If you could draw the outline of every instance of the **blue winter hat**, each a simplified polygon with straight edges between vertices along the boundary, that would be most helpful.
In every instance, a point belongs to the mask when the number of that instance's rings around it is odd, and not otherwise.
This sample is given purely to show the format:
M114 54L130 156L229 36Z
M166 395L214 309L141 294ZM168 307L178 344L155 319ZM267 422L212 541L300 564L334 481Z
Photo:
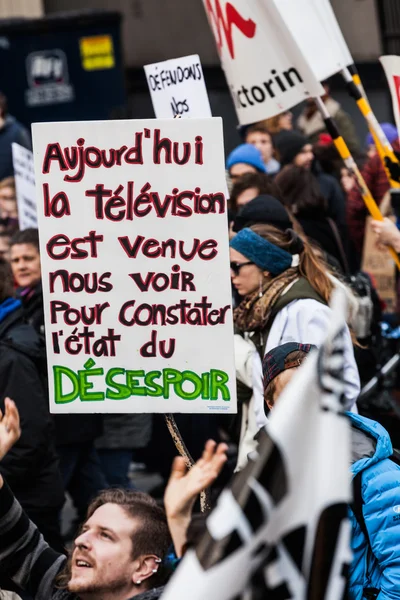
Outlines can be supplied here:
M398 140L399 136L396 126L390 123L383 123L382 122L381 127L385 134L389 142L392 143ZM371 132L366 137L366 146L372 145L374 142Z
M240 163L244 163L252 166L261 172L266 173L266 168L263 162L261 153L256 147L251 144L241 144L232 151L228 157L226 162L226 166L228 170L236 164Z

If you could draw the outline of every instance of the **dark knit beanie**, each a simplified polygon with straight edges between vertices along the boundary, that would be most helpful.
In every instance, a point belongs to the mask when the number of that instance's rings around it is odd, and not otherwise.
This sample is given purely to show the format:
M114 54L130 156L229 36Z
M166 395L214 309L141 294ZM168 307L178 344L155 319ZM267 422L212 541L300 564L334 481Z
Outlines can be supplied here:
M292 228L292 223L288 213L283 205L277 199L272 196L265 194L255 198L246 204L239 212L234 221L233 231L238 232L245 228L257 223L267 224L272 225L283 231Z
M310 143L306 137L300 133L293 131L283 130L277 134L272 138L279 155L279 160L282 167L293 162L294 158L301 152L305 145Z
M316 346L311 344L304 344L292 342L289 342L270 350L265 356L263 360L263 375L264 391L273 380L286 369L295 368L300 366L302 362L295 361L292 363L285 366L285 362L289 354L297 351L301 351L307 354L312 350L316 348Z

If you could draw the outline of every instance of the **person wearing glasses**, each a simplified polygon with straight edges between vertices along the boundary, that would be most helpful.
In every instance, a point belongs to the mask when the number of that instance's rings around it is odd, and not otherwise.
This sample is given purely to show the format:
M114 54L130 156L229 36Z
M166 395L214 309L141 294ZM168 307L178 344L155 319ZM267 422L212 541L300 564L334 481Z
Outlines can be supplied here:
M232 283L243 301L234 310L235 331L253 343L261 359L272 348L294 340L300 343L309 343L319 346L324 339L331 317L331 311L328 304L337 280L329 274L327 267L318 257L309 244L277 217L272 224L259 223L243 229L230 241L230 263ZM360 388L360 382L354 355L351 334L347 327L346 336L345 361L345 389L346 409L351 408L357 399ZM252 369L253 381L262 380L261 361L253 359ZM255 406L257 423L261 426L266 422L262 403ZM280 210L276 205L276 212Z

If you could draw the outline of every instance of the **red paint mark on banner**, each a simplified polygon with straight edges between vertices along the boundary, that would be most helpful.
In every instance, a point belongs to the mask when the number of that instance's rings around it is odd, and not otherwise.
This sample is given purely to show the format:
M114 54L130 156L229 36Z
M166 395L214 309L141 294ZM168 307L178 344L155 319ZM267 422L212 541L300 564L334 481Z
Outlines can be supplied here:
M393 76L396 92L397 101L399 110L400 110L400 76L396 75L394 76Z
M212 0L206 0L206 9L208 13L210 22L215 29L216 38L218 50L220 52L223 45L223 34L225 34L226 41L231 58L235 59L235 52L232 34L232 28L234 24L247 38L253 38L256 31L256 23L252 20L250 18L246 20L240 15L234 6L227 1L225 8L226 10L226 15L224 15L219 0L215 0L215 11L212 5Z

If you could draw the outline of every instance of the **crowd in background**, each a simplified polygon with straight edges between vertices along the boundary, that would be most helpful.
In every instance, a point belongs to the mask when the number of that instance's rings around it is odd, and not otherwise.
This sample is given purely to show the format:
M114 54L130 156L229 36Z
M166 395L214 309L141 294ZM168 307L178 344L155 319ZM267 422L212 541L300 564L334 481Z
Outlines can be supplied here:
M160 589L166 577L157 579L168 556L170 567L197 538L202 526L192 516L198 492L217 478L213 499L233 474L245 466L248 454L257 447L257 432L267 421L269 412L287 382L276 378L288 368L300 366L311 347L321 344L331 316L329 302L336 286L345 288L356 309L346 334L345 363L345 386L346 408L353 413L354 425L362 430L357 411L386 425L394 445L400 447L399 419L396 404L397 379L388 404L378 401L366 408L356 403L361 388L380 365L380 324L387 311L371 277L361 272L365 226L368 213L353 175L344 167L313 101L307 101L296 123L290 111L239 130L243 142L228 155L225 166L230 195L228 210L235 331L235 349L239 410L236 416L176 415L177 424L195 461L203 457L190 476L183 462L173 461L176 451L161 415L140 414L112 415L49 415L44 315L38 230L18 231L18 212L10 143L15 141L30 148L30 134L8 113L6 98L0 93L0 406L8 409L9 429L18 432L14 408L3 400L9 396L19 411L21 434L7 454L0 453L0 473L27 514L56 553L44 559L41 574L15 577L0 531L0 588L17 590L20 595L35 596L30 585L43 585L49 594L36 597L69 598L61 581L58 592L50 592L56 572L64 565L65 548L74 540L79 553L75 569L94 569L98 582L107 575L98 553L96 566L90 563L89 543L76 536L88 513L89 523L109 506L123 507L142 519L148 539L137 542L149 559L147 567L135 567L135 595L127 589L118 599L144 594L142 598L159 597L147 595L150 589ZM396 215L396 206L391 204L390 185L371 137L360 141L350 118L332 97L326 84L324 100L358 163L377 204L385 203L385 215ZM21 551L25 562L30 546L44 553L43 540L38 541L21 516L9 508L14 525L28 540ZM153 498L140 492L133 474L139 463L147 473L158 472L163 483L150 491ZM388 220L374 226L378 242L400 249L396 225ZM68 531L62 531L62 509L68 494L77 515ZM400 151L398 132L392 123L382 125L395 150ZM69 592L80 594L79 575L72 578L63 572ZM173 471L164 499L169 529L160 507L173 463ZM280 356L275 349L293 343L301 345ZM103 514L124 529L121 514ZM4 502L11 502L8 488L0 489ZM281 365L271 378L271 359ZM386 316L395 326L398 313ZM82 538L92 530L90 525L79 534ZM205 446L210 437L220 445ZM290 355L294 350L304 352L296 358ZM374 569L383 569L379 556Z

